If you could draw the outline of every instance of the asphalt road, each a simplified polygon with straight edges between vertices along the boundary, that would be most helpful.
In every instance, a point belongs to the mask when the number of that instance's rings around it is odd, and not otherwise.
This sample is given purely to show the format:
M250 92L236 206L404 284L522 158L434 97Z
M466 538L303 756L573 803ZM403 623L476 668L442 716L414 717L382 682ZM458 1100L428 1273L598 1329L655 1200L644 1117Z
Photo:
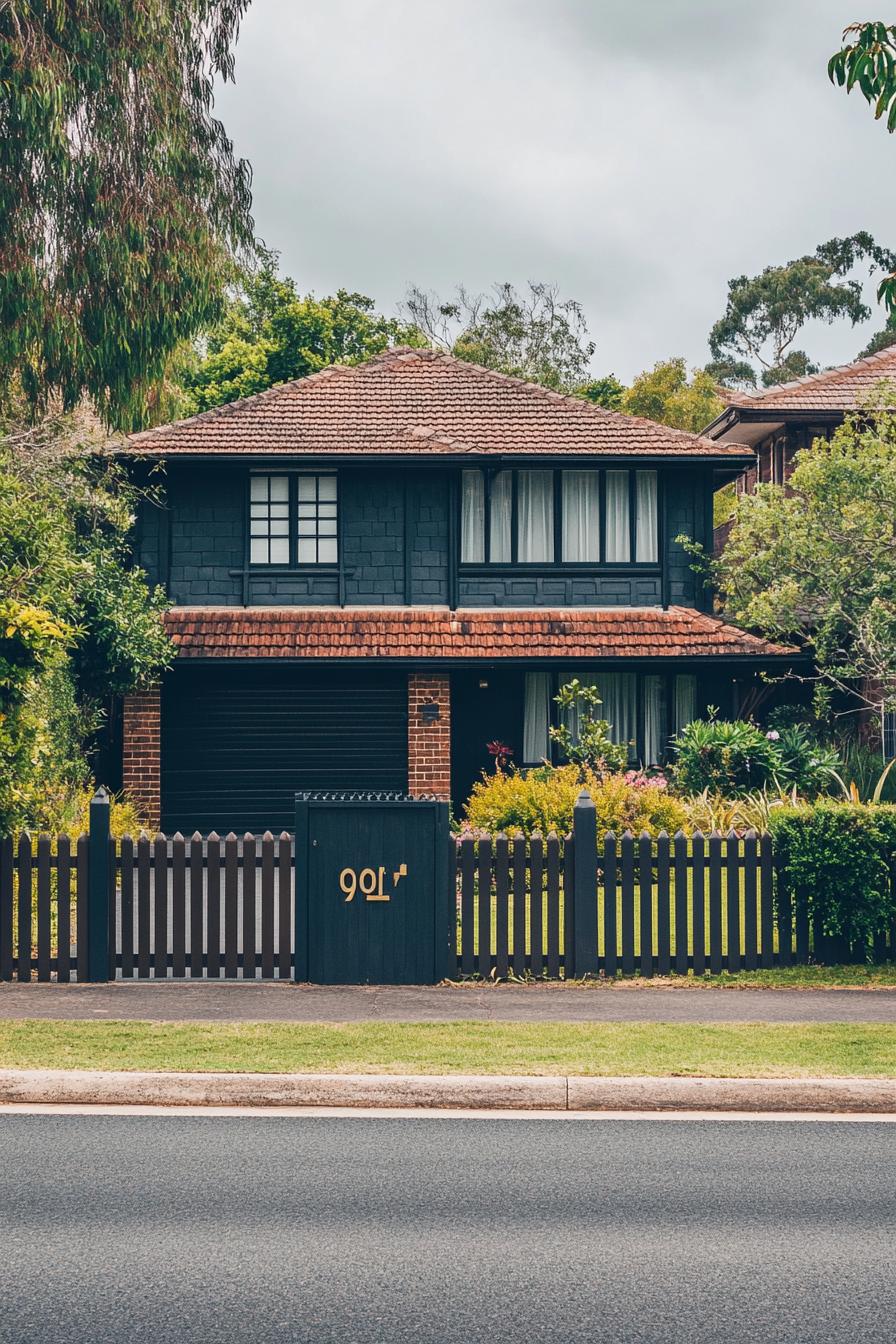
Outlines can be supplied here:
M895 1127L876 1123L686 1122L639 1120L112 1117L0 1115L0 1340L15 1344L204 1341L388 1344L561 1341L789 1344L892 1340L896 1305L893 1271Z
M385 1021L428 1022L464 1020L484 1021L803 1022L864 1021L896 1024L896 990L839 989L817 990L647 988L619 986L512 985L447 987L419 986L298 986L288 982L135 981L100 984L11 983L0 985L0 1019L45 1018L92 1020L107 1018L155 1021L304 1021L327 1022Z

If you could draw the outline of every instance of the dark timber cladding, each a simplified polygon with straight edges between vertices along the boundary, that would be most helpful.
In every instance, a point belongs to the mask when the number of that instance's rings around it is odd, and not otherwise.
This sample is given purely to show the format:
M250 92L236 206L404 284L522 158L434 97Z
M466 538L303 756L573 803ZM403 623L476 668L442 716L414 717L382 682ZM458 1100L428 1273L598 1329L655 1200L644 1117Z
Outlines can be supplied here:
M179 665L166 677L162 693L162 827L167 831L291 831L294 817L293 796L299 790L407 790L407 673L332 667Z

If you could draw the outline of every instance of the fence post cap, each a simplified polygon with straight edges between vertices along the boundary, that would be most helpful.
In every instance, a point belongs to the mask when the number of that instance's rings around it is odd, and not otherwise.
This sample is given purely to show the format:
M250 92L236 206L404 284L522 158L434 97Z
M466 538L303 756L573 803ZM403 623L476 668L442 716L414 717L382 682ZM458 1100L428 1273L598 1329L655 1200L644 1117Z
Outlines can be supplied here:
M94 803L99 803L108 804L110 800L110 796L108 791L103 785L99 785L96 790L91 801Z
M588 807L595 807L589 791L585 786L580 791L575 802L575 807L585 806Z

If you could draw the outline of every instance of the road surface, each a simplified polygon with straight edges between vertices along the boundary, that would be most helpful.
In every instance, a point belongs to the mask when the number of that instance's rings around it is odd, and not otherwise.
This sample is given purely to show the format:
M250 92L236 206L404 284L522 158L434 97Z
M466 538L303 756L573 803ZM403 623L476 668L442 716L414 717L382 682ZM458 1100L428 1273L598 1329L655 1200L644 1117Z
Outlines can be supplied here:
M313 1344L396 1344L563 1341L789 1344L892 1341L896 1304L893 1270L895 1126L873 1123L514 1119L0 1115L0 1337L4 1344L207 1341Z

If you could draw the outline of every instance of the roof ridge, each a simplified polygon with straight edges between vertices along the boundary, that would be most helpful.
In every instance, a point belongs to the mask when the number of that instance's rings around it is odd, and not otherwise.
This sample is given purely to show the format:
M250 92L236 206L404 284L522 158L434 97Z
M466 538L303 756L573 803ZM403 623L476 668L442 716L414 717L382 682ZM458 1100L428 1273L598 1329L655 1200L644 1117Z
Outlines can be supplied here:
M807 384L814 384L827 379L834 379L838 376L871 364L886 362L887 359L896 360L896 343L890 346L847 363L821 370L813 374L808 374L780 383L774 384L754 393L742 393L750 402L761 401L768 397L781 392L794 389Z
M464 360L448 351L436 349L434 354L447 363L472 371L476 374L492 380L511 384L534 393L543 399L555 403L565 404L601 419L629 425L636 424L654 430L658 429L689 442L699 441L716 446L699 434L659 423L642 416L630 415L601 406L582 396L569 392L560 392L533 381L473 362Z

